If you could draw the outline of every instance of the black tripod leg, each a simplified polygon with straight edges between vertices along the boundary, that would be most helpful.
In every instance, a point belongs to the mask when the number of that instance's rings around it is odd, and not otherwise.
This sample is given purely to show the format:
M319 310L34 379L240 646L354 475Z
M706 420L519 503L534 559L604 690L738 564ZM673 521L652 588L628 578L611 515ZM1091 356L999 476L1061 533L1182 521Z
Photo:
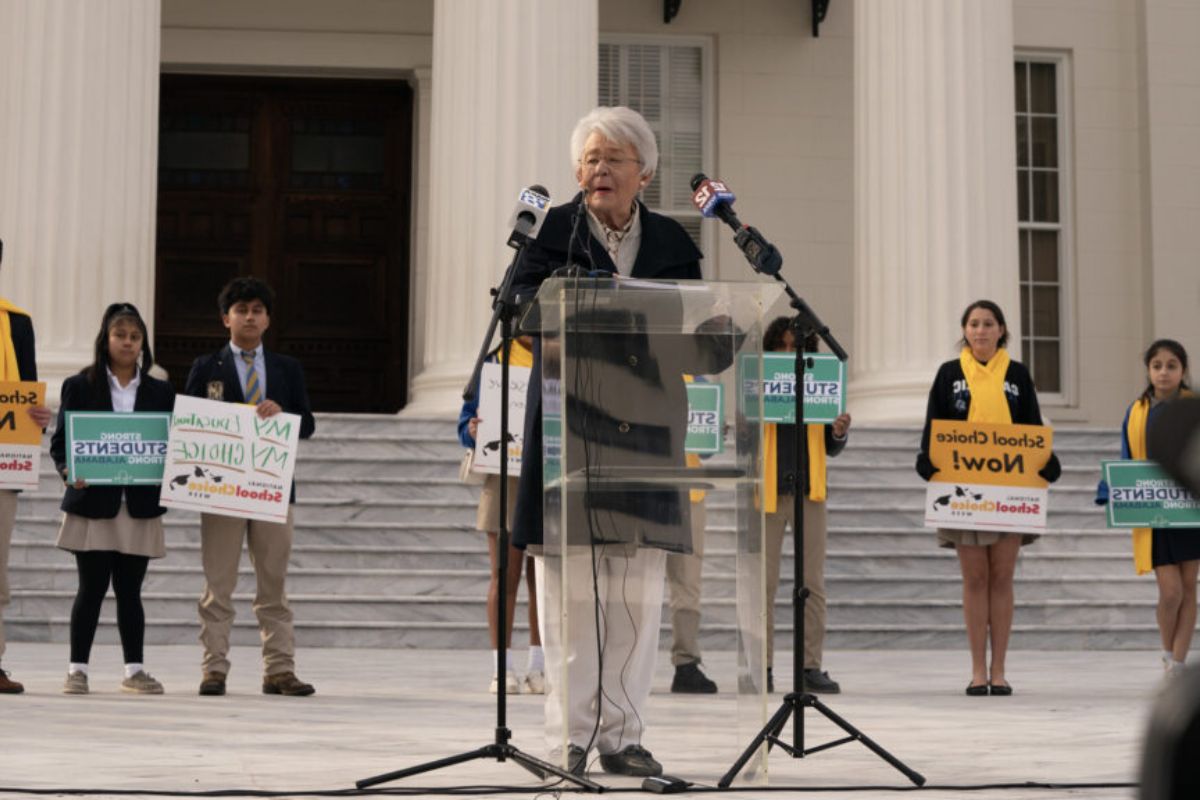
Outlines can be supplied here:
M545 778L550 774L572 783L586 790L594 792L602 792L604 787L582 776L574 774L557 766L530 756L514 748L508 752L508 757L539 778Z
M719 788L728 788L734 779L762 745L770 737L777 736L795 709L791 702L785 699L784 703L767 722L765 726L761 729L738 759L718 782Z
M383 783L473 760L492 757L492 746L487 746L473 751L469 751L433 761L356 781L357 789L363 789Z
M923 786L926 781L925 777L911 769L839 715L826 706L818 699L810 695L808 701L812 707L846 732L907 777L918 787Z

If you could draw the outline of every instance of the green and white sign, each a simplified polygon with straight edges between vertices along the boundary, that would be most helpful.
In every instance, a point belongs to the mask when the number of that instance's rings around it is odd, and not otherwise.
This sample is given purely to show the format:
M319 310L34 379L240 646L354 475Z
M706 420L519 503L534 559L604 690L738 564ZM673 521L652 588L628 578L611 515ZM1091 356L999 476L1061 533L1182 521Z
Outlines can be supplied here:
M758 374L756 355L743 356L739 366L739 383L743 388L747 418L757 420L757 389L760 384L763 395L764 422L795 424L795 356L790 353L763 353L762 358L762 382L755 382L751 376ZM845 381L845 365L833 354L805 353L806 364L804 374L804 418L806 423L832 423L845 409L844 385Z
M1109 487L1108 528L1136 528L1140 527L1159 528L1200 527L1200 499L1185 488L1179 485L1155 462L1142 460L1112 460L1103 462L1104 475Z
M125 413L68 411L66 415L66 444L68 467L68 482L73 483L80 478L92 485L158 485L162 483L171 418L170 413L148 412Z
M723 424L723 386L718 383L694 382L687 383L688 409L688 427L684 451L703 455L721 453L723 446L722 428Z

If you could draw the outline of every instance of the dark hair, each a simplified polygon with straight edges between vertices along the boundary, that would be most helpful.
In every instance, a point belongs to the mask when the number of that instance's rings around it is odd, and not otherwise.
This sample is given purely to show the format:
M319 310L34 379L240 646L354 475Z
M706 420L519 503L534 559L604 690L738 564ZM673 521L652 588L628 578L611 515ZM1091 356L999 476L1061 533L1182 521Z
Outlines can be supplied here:
M256 300L261 301L269 315L271 314L274 300L274 292L266 282L252 276L241 276L231 280L223 287L218 297L218 305L222 315L228 314L231 307L238 302L250 302Z
M784 334L790 330L791 318L781 315L771 322L764 333L762 347L764 352L779 351L784 348ZM819 346L819 337L814 333L806 337L802 352L815 352Z
M1182 344L1175 339L1156 339L1145 352L1143 358L1144 365L1148 368L1153 357L1161 350L1166 350L1177 358L1180 362L1184 375L1180 385L1180 389L1189 389L1186 378L1188 370L1188 359L1186 351ZM1149 383L1140 398L1148 400L1153 399L1154 391L1153 384Z
M106 370L110 365L110 360L108 347L109 331L118 321L125 320L133 322L141 331L143 338L141 356L141 370L143 374L149 371L153 366L154 362L150 346L147 327L138 310L132 303L111 303L106 309L103 315L100 328L94 343L94 362L82 371L93 386L107 386Z
M1004 331L998 342L998 347L1005 347L1008 341L1009 330L1003 312L997 304L990 300L982 299L974 302L967 306L961 317L960 327L965 328L971 312L977 309L983 309L991 312L999 325L1003 327ZM959 342L960 346L970 346L964 335Z

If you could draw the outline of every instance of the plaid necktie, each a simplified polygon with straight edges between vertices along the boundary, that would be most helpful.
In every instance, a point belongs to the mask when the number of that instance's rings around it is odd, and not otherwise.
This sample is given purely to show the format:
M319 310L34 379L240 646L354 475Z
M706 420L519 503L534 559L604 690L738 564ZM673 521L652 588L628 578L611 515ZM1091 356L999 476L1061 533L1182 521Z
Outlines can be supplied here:
M247 402L252 405L258 405L262 398L262 394L261 387L255 366L255 352L241 351L241 356L246 365L245 397Z

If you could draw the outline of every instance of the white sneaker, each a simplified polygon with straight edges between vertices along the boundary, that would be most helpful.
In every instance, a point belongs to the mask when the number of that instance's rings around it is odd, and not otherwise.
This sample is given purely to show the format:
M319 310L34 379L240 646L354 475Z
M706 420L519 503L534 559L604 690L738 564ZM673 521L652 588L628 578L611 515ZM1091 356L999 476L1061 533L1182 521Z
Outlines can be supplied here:
M521 689L519 680L513 672L510 671L506 673L506 693L511 695L520 694ZM494 675L491 681L489 692L495 695L498 691L498 676Z
M545 694L545 676L543 671L539 669L528 672L523 680L523 692L527 694Z
M67 676L62 691L64 694L77 695L89 694L88 678L87 674L80 672L70 672Z

